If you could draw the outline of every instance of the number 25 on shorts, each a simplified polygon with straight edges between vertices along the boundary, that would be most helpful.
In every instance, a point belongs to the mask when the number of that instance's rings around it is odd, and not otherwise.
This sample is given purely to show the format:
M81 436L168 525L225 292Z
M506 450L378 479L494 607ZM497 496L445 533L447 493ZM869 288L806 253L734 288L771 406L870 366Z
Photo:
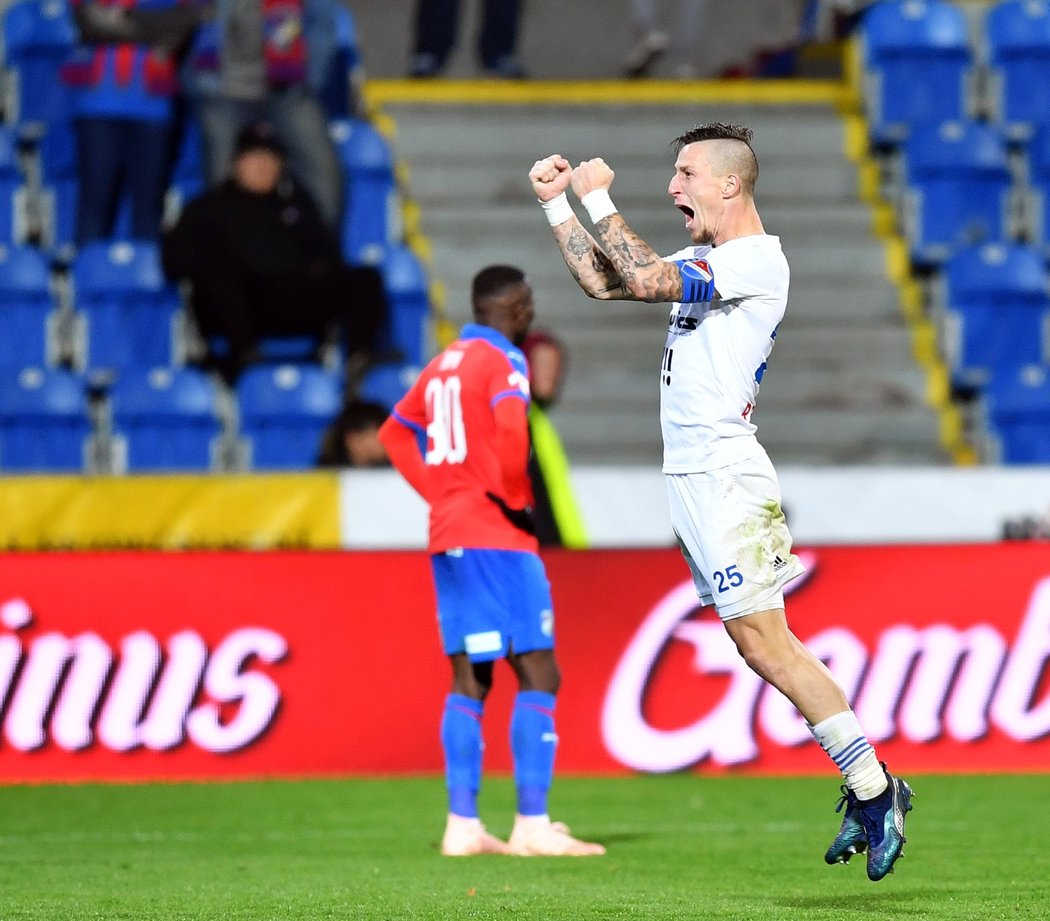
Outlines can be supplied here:
M735 564L727 567L723 570L714 571L713 576L716 584L716 588L719 593L727 591L732 587L738 587L742 585L744 581L742 574L738 570Z

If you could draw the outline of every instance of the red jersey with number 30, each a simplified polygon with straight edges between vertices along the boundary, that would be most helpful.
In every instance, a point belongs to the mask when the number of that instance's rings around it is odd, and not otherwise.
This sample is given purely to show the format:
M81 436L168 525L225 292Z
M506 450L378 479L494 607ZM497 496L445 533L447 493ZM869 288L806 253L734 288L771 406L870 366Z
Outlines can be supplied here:
M429 552L436 553L457 547L538 551L537 540L511 524L485 492L504 495L504 479L497 451L493 406L505 399L529 400L527 365L523 353L499 332L483 325L468 324L457 339L426 366L412 387L395 407L393 415L403 424L426 436L427 496L430 502Z

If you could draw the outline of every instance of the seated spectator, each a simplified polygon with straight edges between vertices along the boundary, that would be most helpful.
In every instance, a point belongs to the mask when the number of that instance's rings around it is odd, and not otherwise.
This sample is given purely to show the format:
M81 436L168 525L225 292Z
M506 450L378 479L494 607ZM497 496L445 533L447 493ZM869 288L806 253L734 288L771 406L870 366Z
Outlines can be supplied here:
M204 170L208 183L215 186L225 180L238 131L261 120L271 124L287 155L291 172L311 197L327 224L337 227L343 203L343 177L320 98L335 52L336 0L210 0L216 21L198 32L185 67L186 92L198 117L203 136Z
M232 383L244 368L261 360L260 339L309 335L323 340L334 325L339 327L349 368L357 371L371 360L388 309L381 273L372 267L351 267L342 260L337 235L322 219L310 196L284 171L285 155L270 126L263 123L250 126L239 134L230 178L190 202L162 240L163 267L170 280L189 282L191 308L204 339L223 337L229 348L225 360L212 354L211 361Z
M339 414L324 433L317 463L319 467L351 467L360 468L389 466L390 462L385 449L378 438L378 430L389 415L388 409L378 403L350 398L344 405Z
M130 201L130 237L152 241L160 235L164 192L167 184L174 113L177 59L196 27L210 15L206 7L181 5L180 0L123 0L119 4L102 0L74 0L74 14L81 41L60 73L63 81L70 88L78 156L78 202L75 237L78 245L115 235L119 203L125 191Z

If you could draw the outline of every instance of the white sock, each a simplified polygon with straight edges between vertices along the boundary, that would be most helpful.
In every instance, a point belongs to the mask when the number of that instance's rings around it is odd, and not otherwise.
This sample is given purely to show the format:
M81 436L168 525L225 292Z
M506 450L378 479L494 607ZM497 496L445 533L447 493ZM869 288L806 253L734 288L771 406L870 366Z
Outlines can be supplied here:
M866 737L853 711L847 710L826 719L810 728L813 736L841 771L847 785L860 800L867 800L877 797L886 789L888 781L871 744Z

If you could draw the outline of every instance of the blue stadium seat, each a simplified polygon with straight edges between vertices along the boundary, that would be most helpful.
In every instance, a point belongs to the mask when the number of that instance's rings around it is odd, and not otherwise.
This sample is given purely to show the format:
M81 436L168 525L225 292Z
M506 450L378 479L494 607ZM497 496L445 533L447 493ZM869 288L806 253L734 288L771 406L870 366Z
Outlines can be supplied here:
M59 348L53 322L56 305L51 287L50 269L46 260L40 251L29 247L11 247L0 245L0 347L0 365L17 367L50 365L55 364L59 356Z
M1050 370L1047 366L1031 365L1003 370L992 377L985 388L983 402L985 415L994 440L998 442L997 461L1009 464L1050 464Z
M147 471L206 471L218 468L222 425L216 385L206 373L196 368L129 368L119 374L110 388L109 397L113 433L120 447L118 469L132 472Z
M364 401L375 402L391 410L412 385L420 373L420 368L415 364L395 362L383 362L368 369L356 391L356 397Z
M346 189L342 222L341 241L344 258L352 264L375 264L381 257L384 248L399 235L395 230L398 224L396 185L392 152L385 138L367 120L355 118L332 121L329 128L346 181Z
M1050 10L1046 3L1029 0L1002 0L989 8L984 19L984 29L988 50L988 73L992 106L996 119L1012 139L1027 140L1037 125L1050 121Z
M404 245L396 245L386 249L379 267L384 279L384 285L389 304L388 340L383 345L399 352L409 362L420 364L425 362L428 349L428 326L430 315L429 287L425 270L419 259L409 247Z
M905 193L903 221L913 263L924 266L939 265L958 247L1008 239L1014 235L1014 188L1006 140L996 128L974 121L955 121L915 127L904 146Z
M333 57L320 94L321 101L330 120L349 118L354 114L355 96L362 77L362 65L355 20L352 12L344 2L335 5L336 26Z
M47 125L69 118L69 95L59 78L59 71L77 41L77 32L66 0L21 0L8 7L3 17L5 84L4 101L5 121L17 125L22 132L31 137L39 135Z
M154 367L181 363L184 349L180 334L181 305L178 290L165 279L160 263L158 244L148 241L95 241L84 246L77 254L72 265L74 307L80 326L76 359L77 365L92 374L109 374L128 367Z
M945 295L945 353L955 386L967 389L980 388L997 370L1041 362L1047 357L1044 350L1047 333L1050 329L1050 277L1037 247L1020 244L987 244L958 250L944 265Z
M975 61L966 15L957 5L941 0L886 0L871 5L864 14L859 29L864 77L864 89L871 141L878 145L895 145L905 140L915 125L963 118L974 113L976 106Z
M286 364L274 366L254 366L245 371L237 381L236 392L241 434L247 447L249 467L256 470L307 469L315 464L323 431L339 411L342 401L343 382L341 376L315 365Z
M311 363L317 361L319 349L322 345L322 337L307 335L267 337L261 338L257 343L260 361L268 364ZM216 358L226 358L229 354L229 343L225 336L208 336L207 341L209 353Z
M0 470L7 472L81 472L88 469L92 430L85 381L69 370L31 367L22 369L0 368Z

